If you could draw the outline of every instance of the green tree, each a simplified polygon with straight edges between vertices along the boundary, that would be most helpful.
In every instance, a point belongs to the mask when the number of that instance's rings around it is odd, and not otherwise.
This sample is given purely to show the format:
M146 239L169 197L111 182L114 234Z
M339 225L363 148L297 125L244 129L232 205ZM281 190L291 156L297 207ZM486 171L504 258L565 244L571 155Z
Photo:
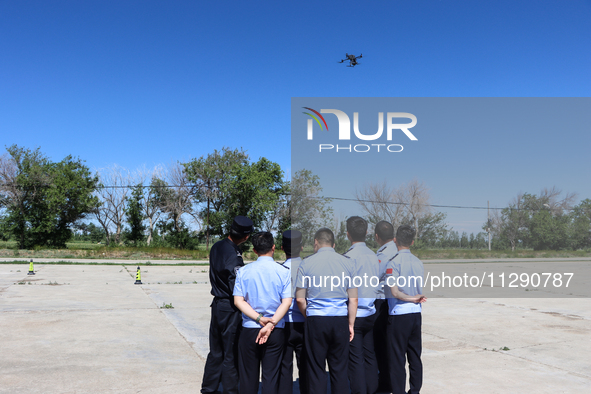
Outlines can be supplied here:
M236 149L233 150L227 147L223 147L221 151L216 150L211 154L199 158L183 164L187 178L191 182L195 185L194 193L194 198L197 203L202 205L199 217L200 216L204 224L206 236L206 247L209 248L209 240L211 235L223 235L226 219L222 211L227 199L226 193L230 179L235 177L240 168L249 164L249 158L245 151Z
M433 213L429 213L418 219L418 229L417 233L421 233L421 237L415 240L415 247L421 247L444 246L445 242L445 238L448 231L447 226L445 222L446 214L442 212L437 212Z
M460 247L463 248L469 248L469 241L467 233L464 231L461 236L460 241Z
M584 199L579 205L575 206L570 214L571 221L569 227L569 246L575 250L591 247L591 199Z
M255 228L262 228L268 216L276 210L282 196L287 191L287 186L283 178L283 172L278 164L270 161L264 157L251 164L245 151L236 149L223 148L221 152L216 152L184 164L187 179L195 185L193 195L196 203L200 206L199 217L205 224L206 231L211 235L221 236L227 233L234 217L238 215L248 216L253 222Z
M304 169L296 172L293 176L290 183L290 195L288 201L288 209L286 217L283 220L282 229L287 229L291 228L296 229L303 233L303 245L312 245L315 232L322 227L332 228L333 211L330 205L330 200L322 197L321 194L323 190L318 176L313 174L310 170Z
M37 149L34 151L14 145L8 148L11 174L3 173L2 180L8 180L2 187L2 193L8 201L6 209L7 213L3 220L6 227L16 240L20 249L29 248L34 246L65 247L72 234L71 228L77 221L86 217L98 204L97 198L92 195L99 180L92 176L89 169L78 159L68 156L59 162L52 162Z
M125 210L126 217L129 228L125 235L126 243L137 245L145 240L145 236L144 232L146 228L143 223L144 219L143 210L144 212L143 201L144 198L143 193L143 186L140 183L133 188L131 195L127 198L127 202Z

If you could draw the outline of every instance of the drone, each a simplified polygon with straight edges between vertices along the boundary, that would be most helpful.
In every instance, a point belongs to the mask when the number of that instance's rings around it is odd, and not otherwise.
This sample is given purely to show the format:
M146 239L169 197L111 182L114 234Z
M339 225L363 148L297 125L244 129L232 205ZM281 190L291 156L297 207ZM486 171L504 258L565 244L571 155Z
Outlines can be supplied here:
M346 53L346 59L341 60L339 63L342 63L346 61L349 61L349 65L346 67L353 67L359 64L356 60L362 58L362 54L361 53L358 57L354 55Z

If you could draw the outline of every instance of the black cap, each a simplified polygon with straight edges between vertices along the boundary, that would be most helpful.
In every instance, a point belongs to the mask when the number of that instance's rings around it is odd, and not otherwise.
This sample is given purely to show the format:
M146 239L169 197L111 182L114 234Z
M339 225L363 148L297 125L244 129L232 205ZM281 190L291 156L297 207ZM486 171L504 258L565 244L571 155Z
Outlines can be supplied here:
M253 224L252 220L247 217L243 216L236 216L233 221L232 225L231 226L236 232L240 233L244 236L250 234L253 230Z
M302 233L297 230L288 230L282 233L282 245L285 252L291 255L292 250L300 250L302 243Z

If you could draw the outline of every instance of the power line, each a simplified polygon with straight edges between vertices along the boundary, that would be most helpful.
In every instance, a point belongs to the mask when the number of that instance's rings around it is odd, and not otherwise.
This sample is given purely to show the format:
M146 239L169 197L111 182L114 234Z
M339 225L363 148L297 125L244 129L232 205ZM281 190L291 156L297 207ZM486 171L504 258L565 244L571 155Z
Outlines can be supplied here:
M340 197L322 196L307 197L307 198L322 199L338 201L347 201L380 204L397 205L407 206L412 205L419 207L446 208L451 209L462 209L485 210L489 209L498 210L502 210L507 209L513 211L534 211L553 210L547 207L535 208L494 207L490 208L482 206L443 205L437 204L415 204L403 202L372 200ZM212 188L211 186L194 184L174 185L165 185L160 184L156 185L97 185L95 189L106 189L159 188ZM43 184L26 186L9 184L0 184L0 187L10 187L23 189L32 188L52 187L55 185ZM570 211L575 208L560 208L561 210ZM290 196L292 193L281 193L282 196Z

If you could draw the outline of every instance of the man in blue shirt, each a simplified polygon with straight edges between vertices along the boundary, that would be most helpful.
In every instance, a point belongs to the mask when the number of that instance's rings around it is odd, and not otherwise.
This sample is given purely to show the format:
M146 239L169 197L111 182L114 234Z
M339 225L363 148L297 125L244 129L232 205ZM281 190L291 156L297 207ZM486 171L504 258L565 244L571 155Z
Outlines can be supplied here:
M334 251L334 234L330 229L324 228L317 231L314 237L314 249L316 253L304 259L299 268L296 281L296 299L299 309L306 318L304 336L308 368L308 389L310 394L326 394L327 382L325 367L327 361L329 368L332 394L341 394L350 392L347 375L348 367L349 342L354 338L354 326L357 308L357 290L352 284L352 280L355 275L355 265L353 260Z
M292 394L293 390L293 357L295 352L299 378L299 382L300 394L307 394L306 372L304 345L304 323L305 319L298 307L294 296L294 300L284 319L286 320L284 329L287 343L285 352L282 363L282 368L279 394ZM302 244L302 232L295 230L288 230L282 233L282 249L286 255L286 260L283 264L290 268L292 283L292 292L295 293L296 276L301 262L300 253L303 249Z
M209 333L209 352L204 370L201 393L217 393L221 381L223 388L223 394L238 394L238 371L236 355L241 316L233 301L233 293L237 269L244 266L241 252L238 246L246 241L253 229L253 223L249 218L242 216L235 216L228 237L217 242L212 246L209 257L210 265L209 277L212 288L211 293L214 297L211 306L211 319Z
M281 364L285 347L284 322L283 318L290 307L292 302L291 291L291 276L288 267L274 261L273 257L275 248L273 235L267 231L252 236L253 251L259 256L256 261L238 270L234 292L234 302L236 306L242 313L242 330L239 340L238 349L240 388L240 394L257 394L259 386L259 371L262 363L262 394L278 394Z
M375 225L374 232L375 239L379 246L376 254L379 261L379 273L380 283L377 293L377 298L375 303L376 311L376 318L373 331L374 337L375 351L379 374L377 392L391 392L389 370L387 362L388 357L386 343L386 331L389 313L388 312L388 304L384 292L387 262L399 252L393 240L394 236L394 228L392 224L386 221L380 221Z
M365 241L368 225L364 219L358 216L354 216L347 219L346 224L347 236L352 245L344 255L354 260L359 281L363 280L358 289L358 305L354 327L354 339L350 342L349 363L349 374L351 394L373 394L377 391L378 377L378 368L374 349L373 330L376 314L375 303L379 273L379 263L376 254L366 246Z
M390 370L391 387L393 394L405 394L406 380L406 359L408 359L410 375L410 394L419 394L422 384L422 378L423 372L421 358L422 347L421 330L421 304L427 300L422 294L422 286L424 274L423 263L410 252L410 246L414 243L415 229L409 225L402 225L397 230L395 240L399 253L387 262L386 273L386 282L390 291L385 293L388 297L389 315L387 329L388 363Z

